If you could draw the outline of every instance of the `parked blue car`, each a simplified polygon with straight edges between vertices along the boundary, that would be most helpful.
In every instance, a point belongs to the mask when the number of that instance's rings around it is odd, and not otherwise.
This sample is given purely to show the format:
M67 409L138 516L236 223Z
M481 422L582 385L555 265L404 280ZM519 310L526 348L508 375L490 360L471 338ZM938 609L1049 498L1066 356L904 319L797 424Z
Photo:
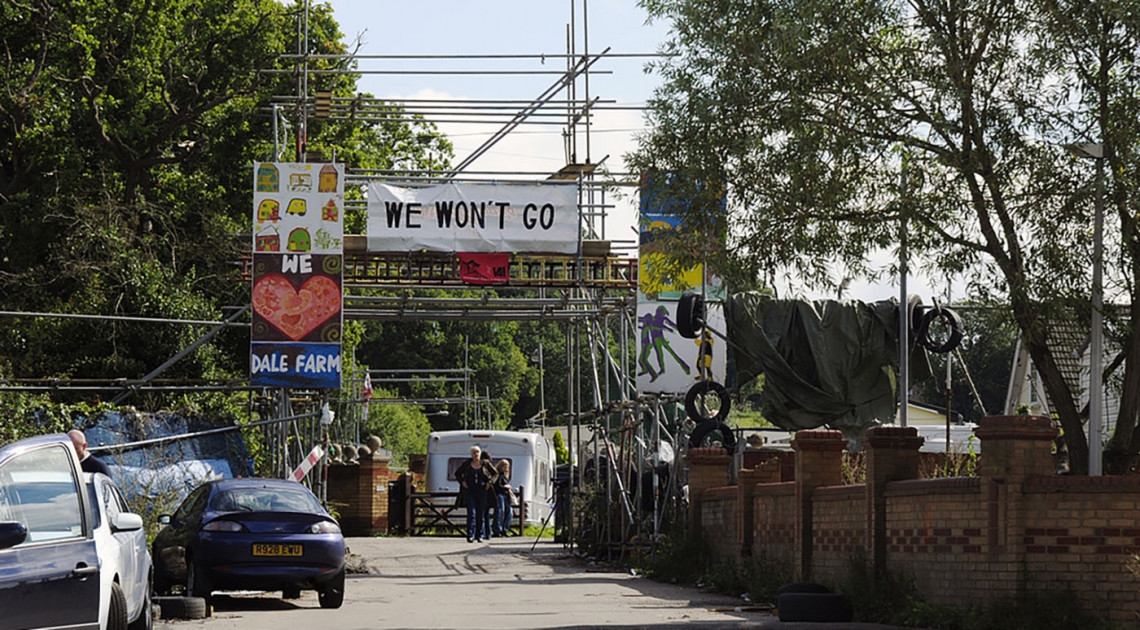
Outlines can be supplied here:
M152 547L157 592L170 593L178 585L184 586L187 594L209 599L214 591L233 590L282 590L285 597L296 597L302 589L316 590L322 608L340 608L344 598L346 546L339 525L307 488L292 481L255 478L211 480L192 491L173 514L160 516L159 522L166 525L155 538Z

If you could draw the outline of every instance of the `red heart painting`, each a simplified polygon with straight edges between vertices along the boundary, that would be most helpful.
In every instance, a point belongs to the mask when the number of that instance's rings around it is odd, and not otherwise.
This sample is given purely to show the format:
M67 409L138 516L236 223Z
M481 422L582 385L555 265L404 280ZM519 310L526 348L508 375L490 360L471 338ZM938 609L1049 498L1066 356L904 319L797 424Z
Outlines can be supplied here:
M253 287L252 298L253 309L263 318L292 340L299 341L338 312L341 307L341 292L336 282L326 276L313 276L306 280L298 291L284 275L273 273L258 278Z

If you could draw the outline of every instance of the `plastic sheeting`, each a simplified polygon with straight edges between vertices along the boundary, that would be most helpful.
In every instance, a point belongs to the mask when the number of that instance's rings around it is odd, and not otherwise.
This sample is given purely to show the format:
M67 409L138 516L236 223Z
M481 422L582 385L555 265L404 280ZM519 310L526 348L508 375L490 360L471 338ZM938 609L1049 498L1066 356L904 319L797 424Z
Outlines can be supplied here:
M113 477L132 504L173 493L180 497L206 480L221 477L248 476L252 474L251 460L239 431L231 433L195 436L121 453L95 453L112 468ZM167 413L124 413L109 411L80 422L90 448L110 446L137 441L192 434L219 427L218 423L199 418Z
M897 412L898 332L898 301L890 300L871 302L824 300L776 300L760 294L748 292L733 295L726 301L727 335L733 346L737 383L743 384L762 373L766 376L759 403L766 419L787 431L825 426L842 431L849 440L857 441L868 427L893 420ZM909 363L911 383L928 377L931 371L923 348L913 344Z

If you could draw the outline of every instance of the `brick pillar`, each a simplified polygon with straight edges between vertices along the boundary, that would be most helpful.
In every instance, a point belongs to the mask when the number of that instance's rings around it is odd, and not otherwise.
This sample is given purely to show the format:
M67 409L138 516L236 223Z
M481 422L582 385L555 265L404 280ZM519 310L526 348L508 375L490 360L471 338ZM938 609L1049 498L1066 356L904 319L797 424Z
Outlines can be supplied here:
M803 430L796 433L791 443L792 448L796 451L795 486L796 515L795 536L796 554L795 571L798 581L807 581L811 580L812 554L812 495L816 487L842 485L841 452L846 448L846 440L839 431L827 430Z
M688 468L688 492L690 533L694 536L701 535L700 510L700 498L706 489L727 486L730 475L729 467L733 458L725 449L717 447L700 447L690 449L685 457Z
M368 534L386 533L388 529L388 496L389 468L390 458L374 453L360 458L357 492L357 499L362 518L365 524Z
M1038 416L990 416L982 419L974 434L981 440L981 451L978 475L981 479L982 499L985 503L987 518L987 548L991 562L1000 564L1000 568L1015 573L1015 579L1001 581L1005 590L993 593L994 597L1021 595L1025 590L1025 530L1028 525L1025 513L1025 503L1022 488L1027 477L1054 476L1054 462L1051 450L1056 431L1050 419Z
M866 534L867 550L874 570L879 573L885 573L887 569L887 549L888 543L885 490L887 484L894 481L918 478L919 451L924 441L913 427L873 427L866 432L863 442L866 453L865 491L866 495Z

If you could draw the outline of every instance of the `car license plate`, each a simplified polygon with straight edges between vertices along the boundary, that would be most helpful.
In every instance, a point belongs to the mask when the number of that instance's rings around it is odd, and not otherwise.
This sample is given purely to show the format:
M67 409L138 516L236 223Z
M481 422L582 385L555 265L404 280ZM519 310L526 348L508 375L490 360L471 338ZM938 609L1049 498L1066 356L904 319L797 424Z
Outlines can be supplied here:
M257 556L302 556L302 545L298 544L276 544L254 543L252 547L252 555Z

